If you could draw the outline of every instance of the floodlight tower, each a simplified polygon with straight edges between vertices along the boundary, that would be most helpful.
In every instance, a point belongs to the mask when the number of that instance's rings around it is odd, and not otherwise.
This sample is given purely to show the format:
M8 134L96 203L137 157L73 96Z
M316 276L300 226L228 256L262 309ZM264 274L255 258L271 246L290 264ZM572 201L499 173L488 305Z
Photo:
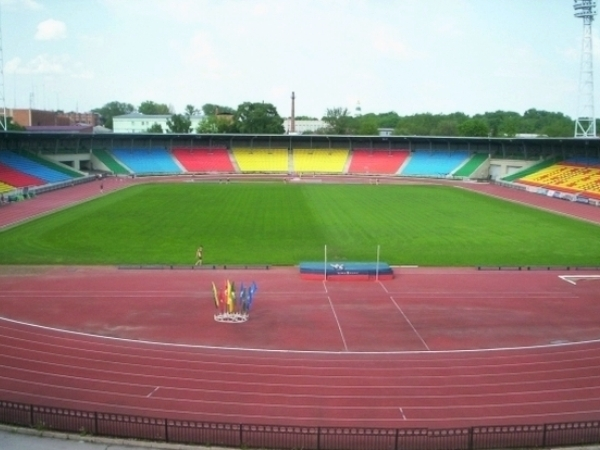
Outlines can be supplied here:
M0 13L0 105L2 117L0 119L0 130L7 131L7 115L5 99L4 84L4 74L3 51L2 41L1 10Z
M596 137L596 120L594 112L594 92L593 69L592 34L592 24L596 11L596 4L594 0L574 0L575 18L583 18L583 33L579 88L577 117L575 125L575 132L574 136L583 138Z

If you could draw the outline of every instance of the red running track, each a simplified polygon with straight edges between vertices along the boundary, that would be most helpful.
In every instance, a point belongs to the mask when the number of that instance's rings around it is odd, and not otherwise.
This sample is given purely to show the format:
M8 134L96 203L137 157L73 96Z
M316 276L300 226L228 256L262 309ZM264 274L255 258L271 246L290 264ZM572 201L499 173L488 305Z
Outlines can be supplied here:
M12 401L99 411L205 421L268 424L381 427L444 427L596 420L600 411L600 303L597 296L600 281L580 279L574 285L553 272L483 272L472 269L399 269L396 279L383 282L328 282L302 281L294 268L253 271L171 270L121 270L109 268L5 268L0 286L0 398ZM227 277L238 282L255 280L259 286L254 310L248 323L236 325L214 322L210 283Z
M421 427L442 428L483 425L520 424L598 420L600 413L600 281L594 278L566 279L562 276L596 276L598 272L518 271L483 272L472 269L398 269L396 279L382 282L329 282L301 281L296 269L253 271L171 270L119 270L115 268L57 267L4 267L0 271L0 398L5 400L87 410L204 421L267 424L409 428ZM214 322L210 284L227 278L240 282L257 281L259 288L250 321L239 326ZM72 188L82 194L98 195L96 186ZM22 205L47 198L58 204L60 197L51 192ZM551 199L557 206L569 203Z

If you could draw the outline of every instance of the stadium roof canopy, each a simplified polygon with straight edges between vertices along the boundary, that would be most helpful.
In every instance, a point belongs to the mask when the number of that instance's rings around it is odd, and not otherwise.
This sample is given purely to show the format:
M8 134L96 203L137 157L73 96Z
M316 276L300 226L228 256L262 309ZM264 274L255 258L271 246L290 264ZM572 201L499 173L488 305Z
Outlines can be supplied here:
M416 150L466 150L476 152L487 152L491 154L512 155L529 158L565 154L576 154L586 156L600 157L600 139L590 138L510 137L506 138L480 137L406 136L317 135L308 134L296 135L268 134L188 134L112 133L84 134L66 130L61 132L0 132L0 149L14 150L23 149L31 150L52 148L69 149L80 152L85 149L123 147L139 148L148 147L222 147L235 148L239 147L272 148L370 148L374 150L401 149Z

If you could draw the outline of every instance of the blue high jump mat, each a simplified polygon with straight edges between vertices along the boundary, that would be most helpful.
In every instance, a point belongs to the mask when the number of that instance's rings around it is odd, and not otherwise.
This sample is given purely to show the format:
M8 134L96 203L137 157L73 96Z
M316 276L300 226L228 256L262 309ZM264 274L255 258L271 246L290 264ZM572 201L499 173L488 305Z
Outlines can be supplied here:
M315 280L340 280L344 281L367 280L382 280L394 278L394 273L392 268L388 263L382 262L327 262L321 261L319 262L301 262L299 266L301 278Z

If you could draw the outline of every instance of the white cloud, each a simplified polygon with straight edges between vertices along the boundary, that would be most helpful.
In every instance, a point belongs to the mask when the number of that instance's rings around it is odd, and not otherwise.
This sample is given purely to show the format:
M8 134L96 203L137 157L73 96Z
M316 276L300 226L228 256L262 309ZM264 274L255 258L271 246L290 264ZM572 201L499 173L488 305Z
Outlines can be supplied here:
M19 57L11 59L6 65L5 69L6 73L13 74L31 75L36 74L62 74L65 72L63 64L65 58L58 58L45 54L37 56L29 61L24 63Z
M34 0L21 0L21 2L20 3L24 5L27 9L34 10L42 10L43 6L39 3Z
M390 31L383 29L379 29L374 32L372 36L372 44L374 49L383 56L395 59L405 60L413 58L414 54L406 44L406 43L395 36Z
M77 62L73 62L68 55L56 56L45 54L41 54L26 62L18 57L13 58L6 63L5 70L6 74L27 75L59 75L72 78L89 79L94 78L94 72L86 67L82 64Z
M6 6L9 7L15 6L17 7L22 6L29 10L41 10L45 8L38 2L34 0L0 0L0 5L4 7Z
M202 77L206 77L209 79L217 80L227 76L227 72L223 61L217 56L217 52L214 47L212 40L209 35L203 32L198 32L193 36L185 47L183 47L182 62L187 68L187 70L191 70Z
M37 29L35 36L35 40L51 40L64 39L66 36L66 26L64 22L53 19L48 19L38 24Z

